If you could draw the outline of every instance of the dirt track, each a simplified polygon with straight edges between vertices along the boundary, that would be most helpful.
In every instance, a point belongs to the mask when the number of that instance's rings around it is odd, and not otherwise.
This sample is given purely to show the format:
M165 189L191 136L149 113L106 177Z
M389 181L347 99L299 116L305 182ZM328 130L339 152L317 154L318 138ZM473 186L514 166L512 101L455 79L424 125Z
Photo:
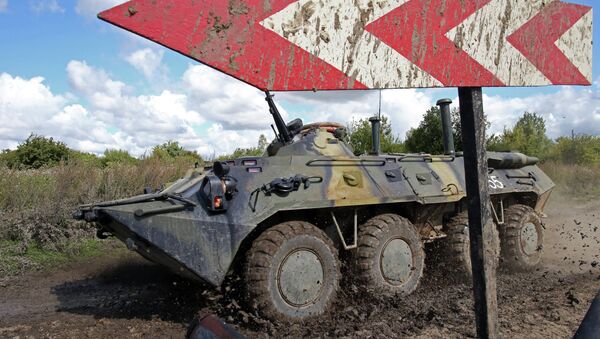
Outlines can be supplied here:
M405 300L365 300L350 287L345 289L334 311L328 316L303 324L289 325L269 323L243 311L233 299L238 289L236 281L229 283L227 297L176 277L167 271L132 254L126 254L73 263L54 273L33 273L17 278L0 280L0 337L66 337L70 338L93 337L183 337L187 324L196 312L206 310L217 314L249 337L266 336L287 337L316 336L337 337L474 337L471 292L469 286L446 281L435 263L430 263L419 290ZM544 266L535 272L524 274L499 274L498 287L501 334L507 338L567 338L571 337L600 287L600 202L577 204L554 198L547 210Z

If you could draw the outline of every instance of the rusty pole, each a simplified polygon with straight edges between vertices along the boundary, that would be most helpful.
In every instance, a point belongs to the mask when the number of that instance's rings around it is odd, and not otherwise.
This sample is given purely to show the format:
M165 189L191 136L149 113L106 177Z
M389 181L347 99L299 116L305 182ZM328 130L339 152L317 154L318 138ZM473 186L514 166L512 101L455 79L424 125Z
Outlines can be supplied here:
M496 266L494 258L495 252L493 248L494 224L492 219L490 207L490 198L488 190L488 172L485 144L485 125L481 87L465 87L459 89L460 118L461 117L465 172L468 206L470 247L473 277L474 309L475 313L477 333L478 338L498 338L498 328L496 282Z

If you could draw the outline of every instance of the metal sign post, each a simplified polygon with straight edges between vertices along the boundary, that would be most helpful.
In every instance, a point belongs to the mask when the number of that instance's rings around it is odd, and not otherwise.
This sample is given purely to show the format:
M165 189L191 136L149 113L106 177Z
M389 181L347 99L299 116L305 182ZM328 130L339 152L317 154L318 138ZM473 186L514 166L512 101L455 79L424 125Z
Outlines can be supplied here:
M492 220L490 208L490 198L488 190L488 170L485 143L485 124L483 108L482 91L480 87L463 87L458 90L459 94L460 114L461 119L465 172L468 206L470 246L473 277L473 290L475 314L478 338L498 338L497 300L496 291L496 267L493 250L490 245L493 241L493 227L496 227Z

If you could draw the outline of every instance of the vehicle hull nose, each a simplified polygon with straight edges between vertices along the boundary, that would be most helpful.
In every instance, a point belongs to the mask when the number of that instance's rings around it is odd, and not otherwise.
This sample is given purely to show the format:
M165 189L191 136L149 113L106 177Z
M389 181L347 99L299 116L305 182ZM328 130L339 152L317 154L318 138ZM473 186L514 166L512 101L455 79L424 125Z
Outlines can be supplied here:
M189 278L206 281L214 286L220 286L233 260L234 255L247 232L232 232L245 229L242 225L229 225L226 220L222 222L206 219L201 219L190 209L163 214L141 215L135 213L141 209L155 209L166 208L169 203L165 202L149 202L147 203L94 209L103 230L112 233L132 250L152 261L167 267L176 273Z

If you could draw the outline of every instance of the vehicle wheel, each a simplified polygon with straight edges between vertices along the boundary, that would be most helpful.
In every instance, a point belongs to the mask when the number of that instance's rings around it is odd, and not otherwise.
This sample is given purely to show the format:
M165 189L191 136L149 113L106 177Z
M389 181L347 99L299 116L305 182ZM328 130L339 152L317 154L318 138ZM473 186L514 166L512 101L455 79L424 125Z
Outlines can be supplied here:
M450 276L463 281L471 281L472 277L472 271L470 250L469 227L468 213L465 211L454 216L445 226L446 238L441 240L439 244L441 252L441 260L444 260L444 266L454 274ZM495 267L497 269L500 255L500 241L497 227L494 223L493 230L494 233L492 247Z
M354 255L354 261L358 281L365 290L374 295L380 296L408 295L416 289L423 273L425 256L420 236L410 221L398 215L392 214L385 214L375 217L360 226L358 237L358 247Z
M543 249L543 227L539 216L531 207L524 205L513 205L506 209L505 214L505 226L500 228L503 265L507 268L513 270L527 270L532 268L539 264L541 260Z
M309 317L324 314L332 304L339 286L340 274L340 264L337 255L337 251L332 242L324 232L312 224L299 221L292 221L277 225L263 232L253 243L248 253L245 273L247 288L250 304L263 316L273 320L296 321L303 320Z

